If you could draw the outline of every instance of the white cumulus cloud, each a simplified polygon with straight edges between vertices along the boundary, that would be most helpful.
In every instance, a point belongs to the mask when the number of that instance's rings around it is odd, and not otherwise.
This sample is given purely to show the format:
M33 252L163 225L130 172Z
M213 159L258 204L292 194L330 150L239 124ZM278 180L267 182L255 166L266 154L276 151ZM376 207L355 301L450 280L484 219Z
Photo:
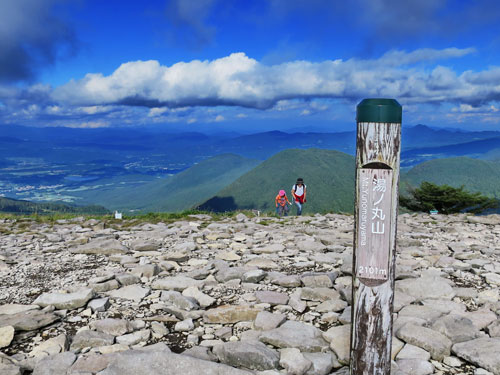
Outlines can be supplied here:
M376 59L329 60L320 62L295 61L274 65L265 65L241 53L234 53L226 57L213 60L182 62L169 66L163 66L157 61L139 61L124 63L110 75L88 74L81 80L74 80L53 90L52 97L56 102L82 106L120 105L151 107L150 117L163 113L162 108L173 108L203 106L236 106L265 109L293 99L336 98L355 100L365 97L394 97L408 103L448 102L474 105L500 100L500 68L495 67L479 72L466 71L461 73L441 64L432 68L434 61L460 57L473 53L474 49L447 48L442 50L422 49L409 52L401 51L390 51Z

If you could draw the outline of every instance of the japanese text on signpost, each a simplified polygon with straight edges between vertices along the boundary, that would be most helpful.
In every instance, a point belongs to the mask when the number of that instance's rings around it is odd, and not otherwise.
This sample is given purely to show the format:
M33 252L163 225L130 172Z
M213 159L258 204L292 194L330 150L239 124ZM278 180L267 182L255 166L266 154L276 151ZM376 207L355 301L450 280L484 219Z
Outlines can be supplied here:
M358 169L358 184L360 203L358 207L358 245L359 249L356 260L356 273L357 277L362 278L382 280L386 280L388 276L389 254L388 250L390 238L389 227L390 219L392 170L384 169Z

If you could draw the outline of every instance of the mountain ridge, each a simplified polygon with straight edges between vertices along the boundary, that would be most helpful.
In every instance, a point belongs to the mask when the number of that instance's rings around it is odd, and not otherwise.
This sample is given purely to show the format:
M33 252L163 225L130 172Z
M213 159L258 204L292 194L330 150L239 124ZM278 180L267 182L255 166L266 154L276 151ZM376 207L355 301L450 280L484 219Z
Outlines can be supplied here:
M308 200L304 207L303 213L310 213L334 211L353 212L354 188L354 157L336 150L328 150L311 148L306 150L298 149L288 149L276 154L236 180L231 184L220 191L216 195L199 206L199 209L218 212L239 209L254 209L266 211L274 211L274 198L280 189L284 189L291 201L291 188L298 177L303 177L308 190ZM337 194L332 189L337 189Z

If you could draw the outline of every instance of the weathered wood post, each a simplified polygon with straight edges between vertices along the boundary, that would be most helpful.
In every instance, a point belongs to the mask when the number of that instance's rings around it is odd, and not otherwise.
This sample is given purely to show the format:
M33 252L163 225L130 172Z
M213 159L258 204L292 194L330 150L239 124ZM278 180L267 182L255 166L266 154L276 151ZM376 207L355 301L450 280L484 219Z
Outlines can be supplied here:
M357 107L356 183L354 247L353 262L351 354L350 367L351 375L376 374L389 375L391 367L392 319L395 274L396 230L398 207L398 195L402 107L395 99L364 99Z

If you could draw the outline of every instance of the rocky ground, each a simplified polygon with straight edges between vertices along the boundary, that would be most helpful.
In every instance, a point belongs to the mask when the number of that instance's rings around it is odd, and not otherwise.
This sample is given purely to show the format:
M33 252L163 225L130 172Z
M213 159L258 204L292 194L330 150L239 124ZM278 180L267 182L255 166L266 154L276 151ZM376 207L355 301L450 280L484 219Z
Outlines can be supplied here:
M217 221L206 215L196 215L171 224L124 221L108 223L80 218L45 225L26 219L0 220L0 374L98 374L102 375L153 374L348 374L349 348L353 220L351 216L333 215L279 219L258 217L250 218L240 215ZM404 215L399 216L392 374L500 374L500 217Z

